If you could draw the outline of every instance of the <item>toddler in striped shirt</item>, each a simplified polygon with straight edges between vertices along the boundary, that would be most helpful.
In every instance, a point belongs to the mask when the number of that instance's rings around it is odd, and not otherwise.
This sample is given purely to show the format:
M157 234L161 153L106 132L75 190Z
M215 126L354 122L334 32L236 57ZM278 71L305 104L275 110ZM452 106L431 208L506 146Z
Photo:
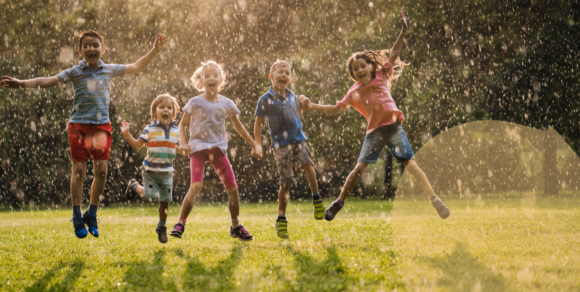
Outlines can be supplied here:
M159 222L156 230L160 243L167 243L166 221L168 210L168 204L172 201L173 167L173 162L177 154L185 155L189 154L187 150L177 146L179 139L179 131L175 124L176 115L179 110L179 105L177 99L168 94L163 94L153 100L150 111L151 117L153 123L145 127L139 139L134 139L129 132L130 124L123 120L121 130L125 138L134 150L138 150L146 145L147 149L147 156L143 163L142 175L143 179L143 185L139 184L135 178L130 180L126 191L126 195L130 200L134 199L136 195L152 200L156 198L158 192L159 210Z

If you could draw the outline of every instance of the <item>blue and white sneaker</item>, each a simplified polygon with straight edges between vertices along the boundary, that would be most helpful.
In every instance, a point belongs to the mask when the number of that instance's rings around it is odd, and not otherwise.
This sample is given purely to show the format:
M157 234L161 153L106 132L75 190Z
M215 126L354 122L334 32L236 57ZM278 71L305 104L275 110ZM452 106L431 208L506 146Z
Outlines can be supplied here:
M98 221L96 217L89 214L87 213L89 212L85 212L83 215L82 221L86 224L88 228L88 232L95 237L97 237L99 236L98 227L97 225Z
M88 233L82 218L73 218L69 221L73 222L75 233L76 236L81 239L86 237Z

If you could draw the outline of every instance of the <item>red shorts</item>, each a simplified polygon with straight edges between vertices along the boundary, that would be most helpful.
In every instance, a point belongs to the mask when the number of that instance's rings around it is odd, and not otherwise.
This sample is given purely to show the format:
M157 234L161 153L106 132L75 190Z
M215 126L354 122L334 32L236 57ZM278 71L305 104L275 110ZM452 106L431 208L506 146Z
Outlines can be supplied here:
M112 127L110 122L106 124L91 124L69 123L68 130L68 136L72 161L81 162L86 162L90 157L96 160L108 160L110 156L110 152L112 140Z

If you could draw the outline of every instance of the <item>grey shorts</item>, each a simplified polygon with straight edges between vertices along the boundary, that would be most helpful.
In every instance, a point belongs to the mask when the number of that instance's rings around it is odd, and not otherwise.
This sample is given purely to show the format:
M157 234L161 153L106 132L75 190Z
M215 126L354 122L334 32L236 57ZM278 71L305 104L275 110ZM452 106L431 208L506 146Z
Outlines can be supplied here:
M307 145L304 140L300 142L279 147L274 149L275 156L278 173L280 177L280 184L293 183L294 180L292 166L292 156L296 157L301 167L309 164L314 165L309 151Z
M143 184L143 193L144 197L149 198L155 200L157 197L157 193L159 193L158 201L163 202L172 202L172 195L173 173L169 172L147 171L144 169L142 170Z

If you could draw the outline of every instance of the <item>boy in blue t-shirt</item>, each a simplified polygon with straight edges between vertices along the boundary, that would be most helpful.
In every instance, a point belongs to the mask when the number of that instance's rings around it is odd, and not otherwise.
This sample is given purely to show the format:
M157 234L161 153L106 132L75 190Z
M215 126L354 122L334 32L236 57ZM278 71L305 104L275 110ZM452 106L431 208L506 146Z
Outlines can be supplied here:
M275 225L277 234L280 238L289 238L286 216L285 212L289 198L289 191L293 182L292 157L295 156L304 170L312 192L315 220L321 220L324 216L324 207L318 189L315 168L305 141L307 138L302 129L301 117L302 113L296 95L286 87L292 81L291 74L291 66L289 62L277 60L271 67L269 77L273 86L259 99L255 115L257 116L254 127L254 138L260 149L262 144L261 127L265 117L268 121L276 160L277 168L280 178L280 188L278 196L279 210L279 215Z
M138 73L144 70L153 59L162 49L168 39L162 34L158 34L155 39L154 48L133 64L122 65L106 64L100 59L105 52L104 39L98 32L90 30L79 34L79 45L78 52L83 58L78 65L66 70L55 76L20 80L3 75L0 83L3 87L18 88L47 88L71 82L75 92L72 112L68 127L68 138L70 146L72 163L71 190L71 202L73 206L73 216L72 220L76 237L81 238L87 237L87 229L95 237L99 236L96 215L105 186L112 139L109 115L110 83L113 78ZM90 204L88 210L82 215L81 207L83 183L86 172L86 163L89 157L93 158L94 180L91 186L90 197Z

